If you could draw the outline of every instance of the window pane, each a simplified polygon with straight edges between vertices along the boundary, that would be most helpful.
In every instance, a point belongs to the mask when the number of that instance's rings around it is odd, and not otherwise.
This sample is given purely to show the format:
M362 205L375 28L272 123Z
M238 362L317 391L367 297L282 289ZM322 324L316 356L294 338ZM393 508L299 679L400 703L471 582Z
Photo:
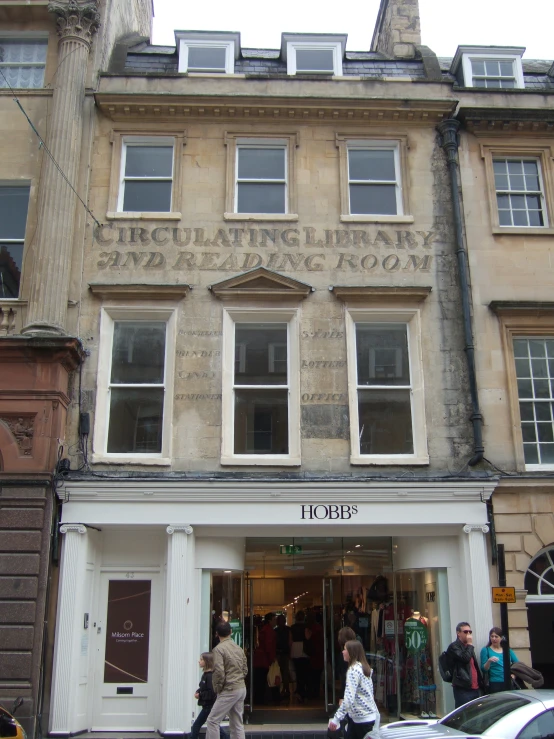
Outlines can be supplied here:
M500 70L500 74L503 76L513 76L513 63L511 62L500 62L499 64Z
M205 47L191 46L188 49L188 69L204 69L208 70L213 69L219 69L225 72L226 48Z
M237 351L235 355L235 385L287 385L287 324L235 324L235 344Z
M238 183L237 213L285 213L285 184L256 183Z
M350 214L397 215L396 185L366 185L350 184Z
M522 438L524 442L536 442L536 430L534 424L524 423L522 426Z
M485 88L487 87L487 83L485 79L483 78L476 78L478 79L474 79L473 83L474 87L481 88Z
M535 403L535 409L536 417L537 421L551 421L551 403Z
M527 443L523 445L524 449L524 456L526 464L539 464L538 455L538 450L536 444L527 444Z
M19 187L5 186L0 186L0 240L24 239L30 190L28 186Z
M554 464L554 444L544 444L539 444L540 458L540 464Z
M554 442L552 423L548 423L537 423L538 439L541 442Z
M501 88L504 89L513 89L516 87L515 82L514 80L510 79L506 79L501 81Z
M410 390L376 390L374 391L359 391L358 400L360 454L413 454L412 422L411 413Z
M534 411L533 413L534 404L530 402L520 402L520 415L522 421L534 421Z
M519 357L528 357L528 341L524 339L519 340L515 339L513 342L514 356Z
M516 369L516 373L518 378L527 378L531 376L530 363L527 357L517 358L515 360Z
M171 181L126 181L125 187L123 207L123 211L128 212L171 212L171 199L172 185Z
M349 173L349 180L359 180L396 181L394 151L390 150L368 149L348 149Z
M173 146L126 146L126 158L125 175L129 177L172 177L173 155ZM152 207L148 210L155 210Z
M357 323L356 328L356 342L358 385L410 385L410 373L407 338L407 327L403 324L367 324Z
M288 454L289 445L288 440L288 390L235 390L234 454Z
M133 389L127 388L112 388L111 393L109 427L107 453L160 453L162 446L162 429L164 388Z
M485 73L485 66L484 61L480 61L472 60L472 64L473 74L478 75L484 75Z
M499 76L500 71L499 70L499 62L494 60L486 60L485 62L486 74L490 76Z
M518 379L517 383L518 387L518 394L520 399L523 398L525 399L533 397L532 382L530 379Z
M115 321L114 326L112 357L111 384L162 384L164 380L166 326L165 322L139 322Z
M238 179L255 180L285 180L285 148L263 148L239 147L238 152Z
M17 298L19 295L19 290L21 274L21 269L23 257L23 244L0 244L0 298Z
M296 49L296 67L297 71L321 71L334 72L333 53L332 49L312 49L306 50Z

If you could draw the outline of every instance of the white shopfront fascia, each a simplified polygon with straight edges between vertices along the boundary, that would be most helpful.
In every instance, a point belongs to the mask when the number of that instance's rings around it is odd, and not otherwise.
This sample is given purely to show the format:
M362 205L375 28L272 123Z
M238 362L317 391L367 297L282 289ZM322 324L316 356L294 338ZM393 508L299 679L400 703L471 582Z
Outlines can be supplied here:
M447 568L451 623L445 626L445 639L459 620L471 621L477 645L483 643L492 622L486 534L488 530L486 504L497 482L403 482L146 481L112 480L67 481L64 490L63 520L64 542L57 619L56 643L73 654L73 658L59 656L54 667L51 733L62 736L90 729L94 722L92 700L85 696L94 694L92 655L87 669L83 651L82 616L96 596L79 585L88 571L96 584L107 571L155 573L162 578L161 628L153 635L151 647L160 657L161 681L153 698L161 708L151 727L167 735L188 733L195 705L192 699L198 676L196 667L201 633L202 572L215 568L241 569L245 538L252 536L391 536L394 544L394 570ZM90 631L90 655L101 652L96 634ZM79 675L66 674L67 665L78 665ZM75 690L83 682L82 701L76 701ZM126 730L122 723L111 730ZM157 542L148 550L148 541Z

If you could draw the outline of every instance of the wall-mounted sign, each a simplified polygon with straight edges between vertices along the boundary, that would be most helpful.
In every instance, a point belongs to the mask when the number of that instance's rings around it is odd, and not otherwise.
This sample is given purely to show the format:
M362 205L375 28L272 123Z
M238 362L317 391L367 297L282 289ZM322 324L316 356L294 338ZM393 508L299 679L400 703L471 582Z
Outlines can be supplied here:
M151 580L109 580L104 677L104 683L146 683L148 679L149 631L150 624Z
M515 587L492 587L492 603L515 603L516 601Z
M303 504L301 507L301 520L349 520L354 516L358 514L358 505L338 504Z

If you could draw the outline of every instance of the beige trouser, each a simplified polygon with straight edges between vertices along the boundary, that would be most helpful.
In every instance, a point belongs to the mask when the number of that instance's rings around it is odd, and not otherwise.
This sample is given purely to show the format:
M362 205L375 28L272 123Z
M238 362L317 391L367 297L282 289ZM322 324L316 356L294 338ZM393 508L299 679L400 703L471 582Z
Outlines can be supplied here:
M229 691L225 691L219 694L207 719L207 726L206 739L219 739L219 725L226 715L229 715L229 726L231 739L244 739L245 736L243 724L244 701L246 694L246 687L242 687L235 690Z

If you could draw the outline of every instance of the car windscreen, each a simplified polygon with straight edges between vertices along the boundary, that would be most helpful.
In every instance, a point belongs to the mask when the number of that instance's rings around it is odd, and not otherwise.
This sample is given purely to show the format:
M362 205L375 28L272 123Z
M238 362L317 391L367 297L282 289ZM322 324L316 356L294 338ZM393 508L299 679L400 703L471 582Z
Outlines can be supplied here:
M456 730L470 734L482 734L496 722L515 710L529 703L527 698L506 694L497 694L484 697L463 706L440 722L443 725Z

